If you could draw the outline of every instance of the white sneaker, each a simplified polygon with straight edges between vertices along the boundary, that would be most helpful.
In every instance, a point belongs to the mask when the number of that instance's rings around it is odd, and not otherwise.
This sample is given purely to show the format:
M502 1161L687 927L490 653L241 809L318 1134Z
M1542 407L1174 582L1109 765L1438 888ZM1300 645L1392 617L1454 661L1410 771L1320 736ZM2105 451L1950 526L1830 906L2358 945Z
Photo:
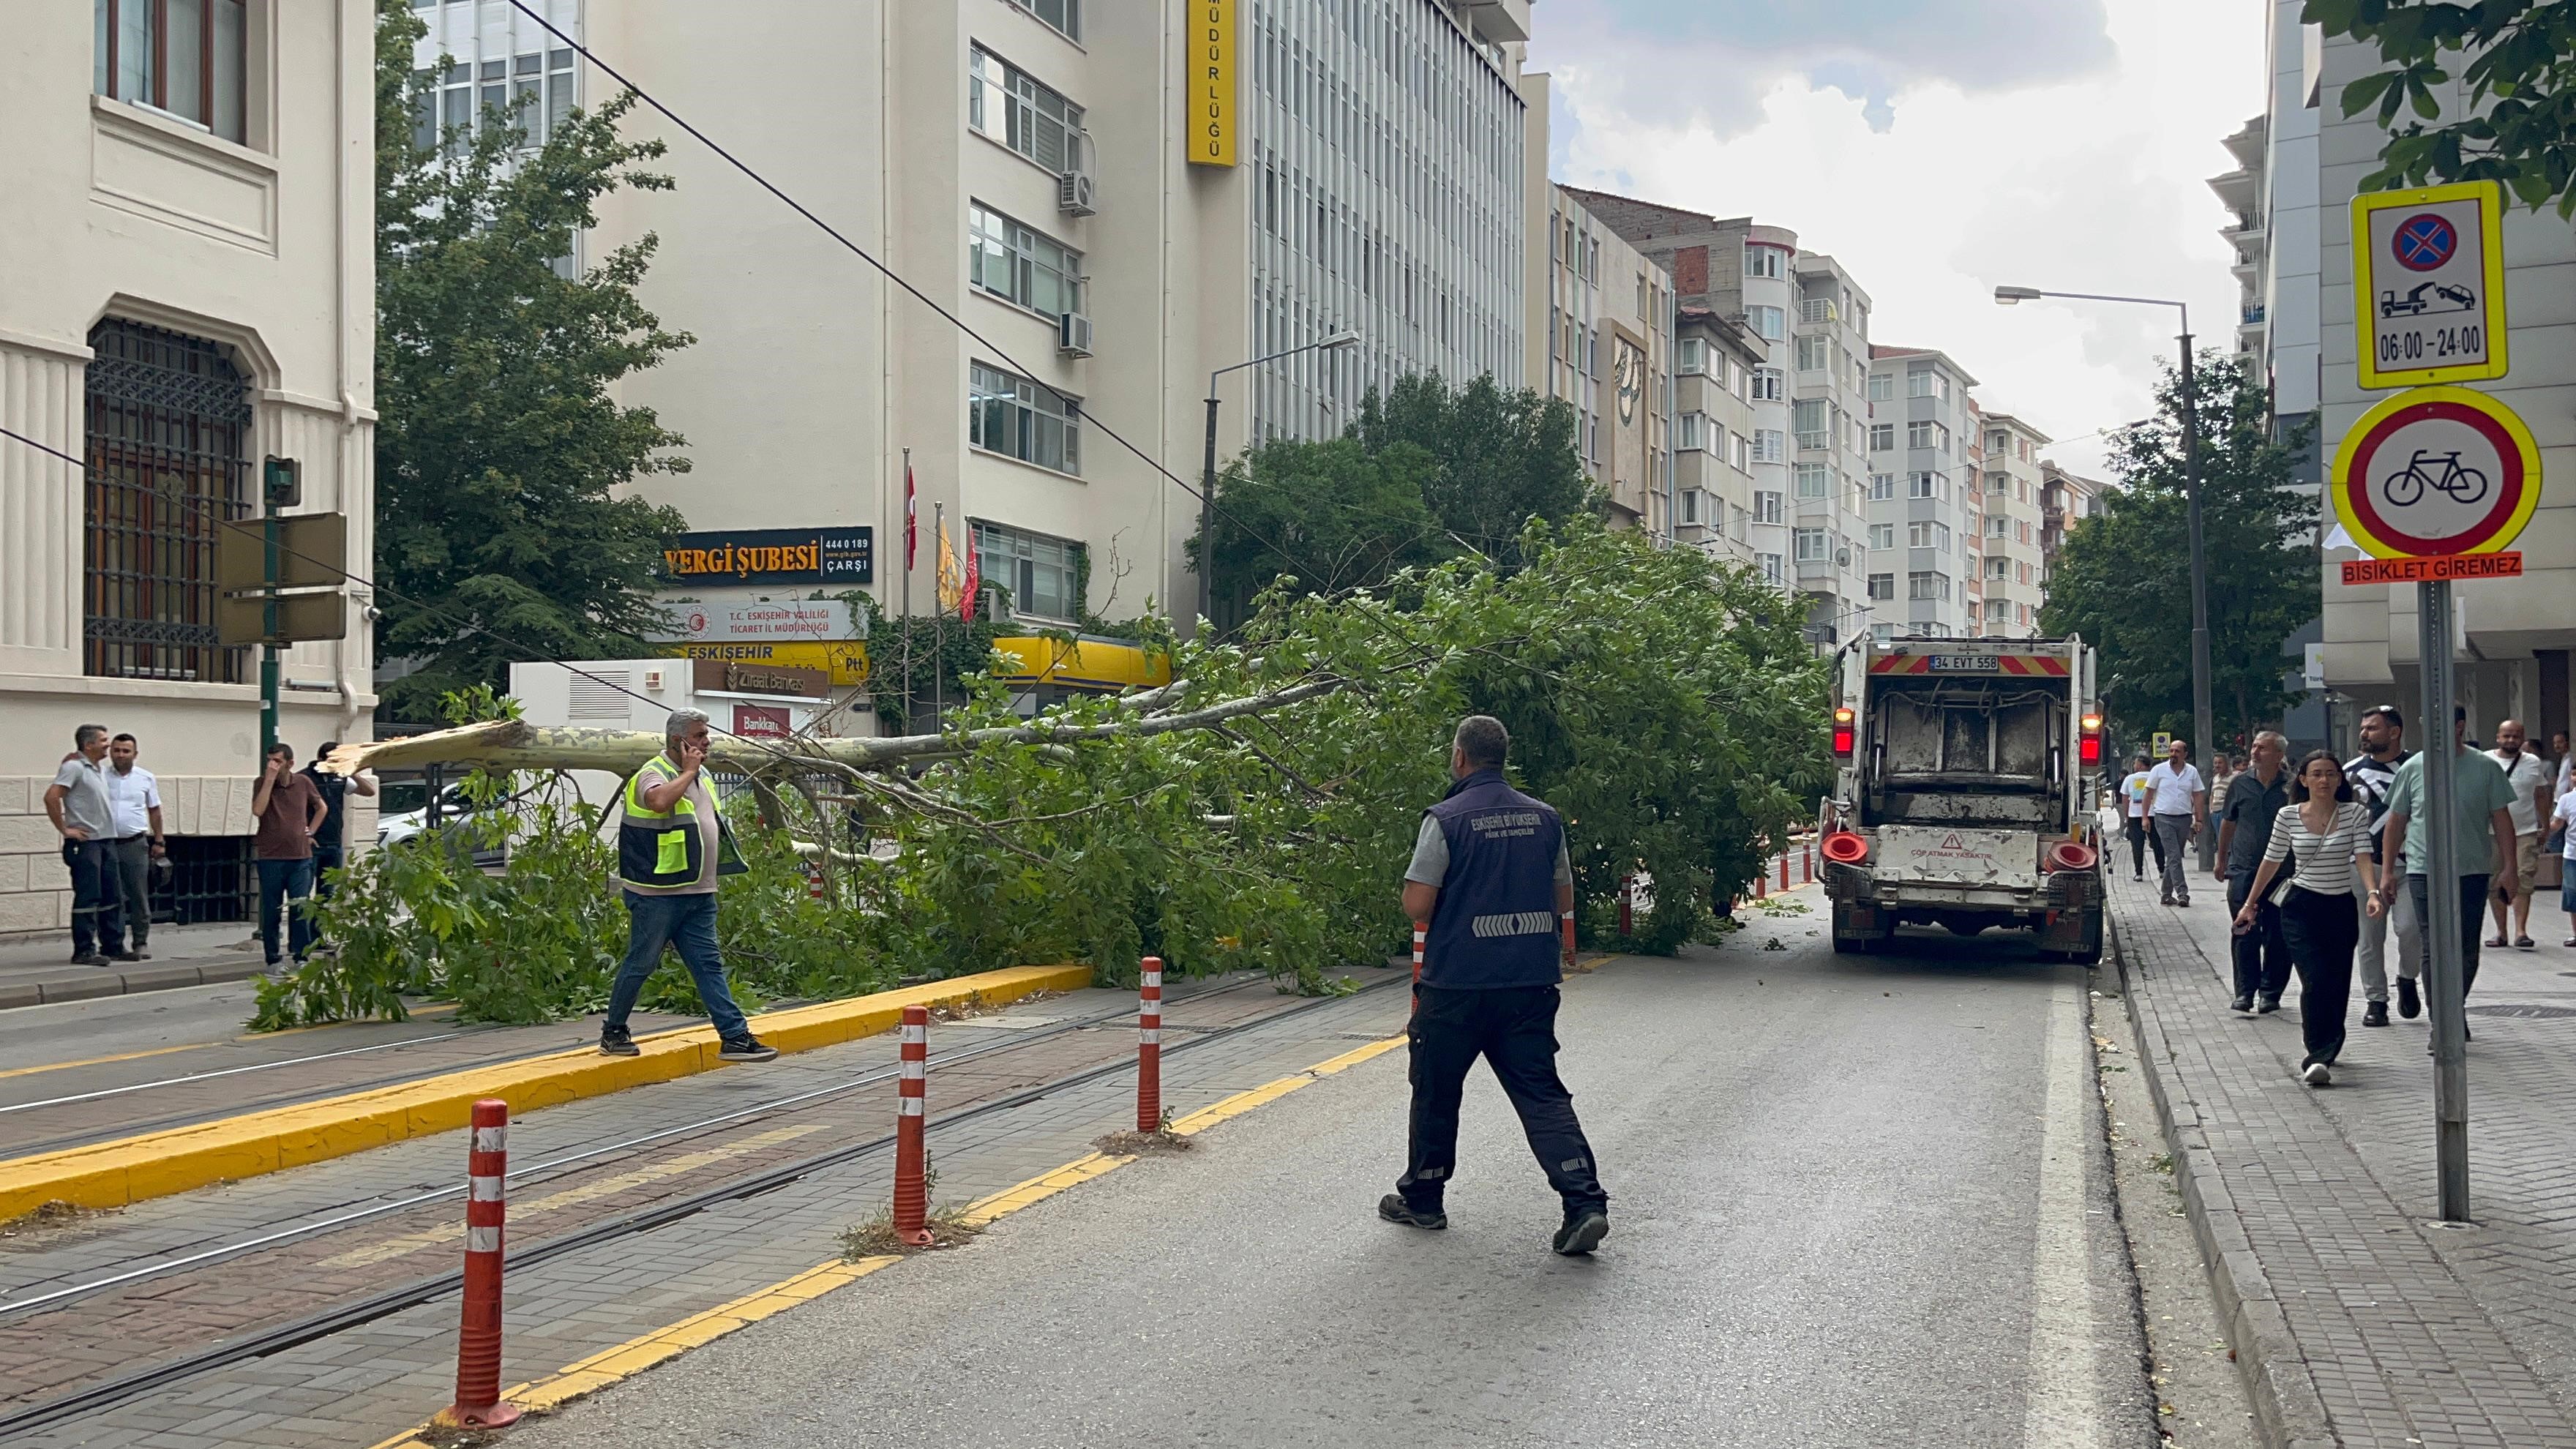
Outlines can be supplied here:
M2331 1071L2326 1063L2319 1061L2309 1063L2301 1074L2304 1081L2312 1087L2322 1087L2331 1084Z

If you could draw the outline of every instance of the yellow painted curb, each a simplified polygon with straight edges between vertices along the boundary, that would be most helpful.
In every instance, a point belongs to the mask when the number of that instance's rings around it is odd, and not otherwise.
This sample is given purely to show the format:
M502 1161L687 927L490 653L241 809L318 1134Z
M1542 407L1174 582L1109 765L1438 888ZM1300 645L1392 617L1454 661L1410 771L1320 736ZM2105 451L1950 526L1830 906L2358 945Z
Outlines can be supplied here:
M687 1351L901 1261L889 1254L852 1261L834 1259L775 1284L578 1361L547 1378L507 1389L503 1398L529 1412L549 1412ZM1134 1155L1092 1153L971 1204L957 1216L962 1225L979 1228L1135 1161ZM1299 1072L1227 1098L1176 1123L1172 1130L1192 1135L1406 1043L1401 1035L1364 1045ZM436 1427L436 1420L377 1443L370 1449L436 1449L425 1436Z
M463 1128L477 1099L500 1098L516 1115L649 1083L676 1079L717 1068L720 1045L712 1027L695 1027L642 1038L637 1057L609 1057L587 1047L62 1151L0 1161L0 1222L59 1199L81 1207L109 1208L333 1158L402 1140ZM907 1005L1003 1004L1042 990L1075 990L1091 984L1091 967L1060 965L1013 968L767 1014L756 1019L758 1035L784 1053L810 1050L892 1030Z

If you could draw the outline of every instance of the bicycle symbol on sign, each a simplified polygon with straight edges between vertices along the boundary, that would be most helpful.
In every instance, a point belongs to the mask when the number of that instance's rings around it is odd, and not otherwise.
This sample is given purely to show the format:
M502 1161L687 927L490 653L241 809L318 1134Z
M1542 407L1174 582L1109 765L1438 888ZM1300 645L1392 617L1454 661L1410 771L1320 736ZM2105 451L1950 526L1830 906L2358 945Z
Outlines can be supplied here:
M2381 487L2390 506L2404 508L2419 503L2428 488L2448 495L2458 503L2471 506L2485 498L2489 482L2482 471L2461 464L2459 450L2437 455L2426 449L2417 449L2405 468L2387 478Z

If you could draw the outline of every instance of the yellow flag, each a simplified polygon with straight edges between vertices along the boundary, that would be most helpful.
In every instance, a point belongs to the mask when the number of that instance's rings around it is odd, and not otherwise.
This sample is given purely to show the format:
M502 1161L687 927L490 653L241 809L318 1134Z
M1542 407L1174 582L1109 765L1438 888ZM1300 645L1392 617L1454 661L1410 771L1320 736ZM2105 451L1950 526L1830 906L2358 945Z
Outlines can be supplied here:
M943 613L955 612L964 598L963 580L958 560L953 550L944 519L938 524L936 567L936 585L938 608Z

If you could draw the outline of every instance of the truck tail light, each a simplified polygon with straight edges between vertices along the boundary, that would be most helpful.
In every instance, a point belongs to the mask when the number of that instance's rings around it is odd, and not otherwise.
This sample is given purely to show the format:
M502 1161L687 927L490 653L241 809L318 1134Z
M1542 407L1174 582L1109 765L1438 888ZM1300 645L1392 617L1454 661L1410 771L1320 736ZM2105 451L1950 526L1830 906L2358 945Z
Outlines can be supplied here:
M2100 737L2102 718L2098 713L2086 713L2081 717L2080 726L2079 759L2083 765L2099 765L2101 758L2102 743Z
M1857 865L1866 859L1869 851L1869 842L1857 833L1839 830L1823 836L1820 849L1828 861L1846 865Z
M2093 848L2076 840L2064 840L2051 845L2046 853L2046 867L2053 871L2085 871L2093 868L2098 858Z
M1850 707L1838 707L1833 712L1833 750L1836 757L1847 758L1853 755L1855 746L1855 713Z

